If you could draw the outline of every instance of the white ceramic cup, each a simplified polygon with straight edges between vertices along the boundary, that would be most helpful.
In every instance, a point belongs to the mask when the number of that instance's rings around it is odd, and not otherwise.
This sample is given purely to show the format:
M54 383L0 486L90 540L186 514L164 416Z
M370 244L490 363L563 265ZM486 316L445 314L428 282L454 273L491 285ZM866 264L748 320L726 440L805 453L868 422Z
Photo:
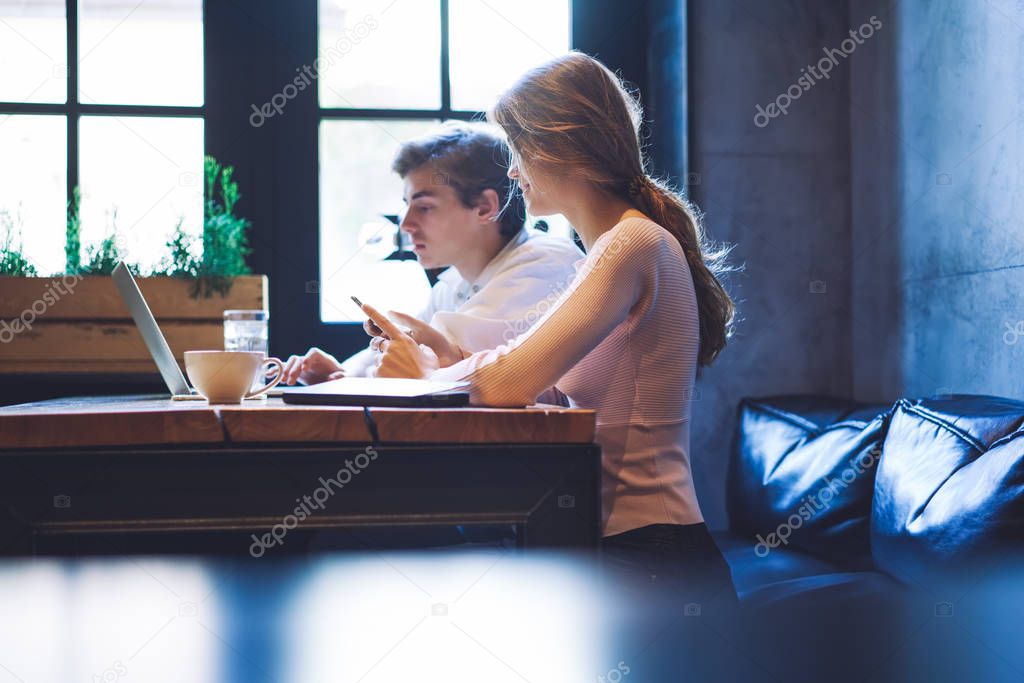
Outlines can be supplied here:
M252 398L262 395L280 383L283 371L283 364L278 358L264 357L263 353L255 351L196 350L184 352L186 373L195 389L212 404L239 404L245 398ZM271 382L258 391L250 391L257 374L265 372L267 364L278 369Z

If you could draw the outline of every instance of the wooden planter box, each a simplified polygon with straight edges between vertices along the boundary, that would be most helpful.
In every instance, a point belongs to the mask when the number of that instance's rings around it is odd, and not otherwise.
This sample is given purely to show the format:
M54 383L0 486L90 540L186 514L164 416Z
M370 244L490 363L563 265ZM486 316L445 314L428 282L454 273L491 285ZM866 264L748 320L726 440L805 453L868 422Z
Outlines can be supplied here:
M15 374L46 373L156 373L157 369L111 278L107 276L67 277L0 277L0 373ZM227 309L268 309L268 282L266 276L242 276L235 278L227 296L193 299L190 294L193 281L167 277L137 278L140 288L178 362L182 364L185 349L223 349L223 311Z

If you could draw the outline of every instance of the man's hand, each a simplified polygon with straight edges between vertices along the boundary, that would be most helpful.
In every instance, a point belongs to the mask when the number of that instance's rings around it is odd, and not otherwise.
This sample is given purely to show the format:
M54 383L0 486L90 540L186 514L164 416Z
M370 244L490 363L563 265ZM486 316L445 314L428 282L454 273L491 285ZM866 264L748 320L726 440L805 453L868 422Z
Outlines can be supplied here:
M318 348L312 347L304 356L292 355L285 364L281 384L293 385L299 382L309 385L340 378L344 376L340 363L331 355Z
M374 375L380 377L423 378L440 366L437 356L429 346L418 344L414 338L407 334L394 323L371 306L364 304L363 310L382 333L371 341L371 348L379 352L377 366Z

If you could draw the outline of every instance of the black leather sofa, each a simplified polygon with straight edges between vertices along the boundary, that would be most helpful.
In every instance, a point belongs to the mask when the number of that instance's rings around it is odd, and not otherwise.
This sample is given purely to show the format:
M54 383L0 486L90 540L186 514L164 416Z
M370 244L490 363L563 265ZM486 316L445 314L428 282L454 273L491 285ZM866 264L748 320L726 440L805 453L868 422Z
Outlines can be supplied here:
M902 399L892 405L868 405L821 396L790 396L743 400L739 409L726 495L731 529L715 536L731 567L741 602L747 605L791 604L794 599L822 600L855 598L909 587L924 588L1001 562L1018 561L1024 548L1024 402L986 396L956 395L914 400Z

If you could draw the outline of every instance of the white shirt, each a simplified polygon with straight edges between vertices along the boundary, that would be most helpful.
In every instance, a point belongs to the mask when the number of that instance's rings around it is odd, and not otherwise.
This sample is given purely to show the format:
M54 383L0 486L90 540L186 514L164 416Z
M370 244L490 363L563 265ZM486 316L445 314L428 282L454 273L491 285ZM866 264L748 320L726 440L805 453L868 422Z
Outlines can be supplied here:
M439 330L455 344L470 353L493 348L512 340L524 332L541 317L569 286L575 277L575 265L584 255L571 241L524 228L498 252L474 281L470 283L453 267L442 273L431 291L429 303L416 317ZM356 354L342 364L348 376L364 375L375 357L368 349Z

